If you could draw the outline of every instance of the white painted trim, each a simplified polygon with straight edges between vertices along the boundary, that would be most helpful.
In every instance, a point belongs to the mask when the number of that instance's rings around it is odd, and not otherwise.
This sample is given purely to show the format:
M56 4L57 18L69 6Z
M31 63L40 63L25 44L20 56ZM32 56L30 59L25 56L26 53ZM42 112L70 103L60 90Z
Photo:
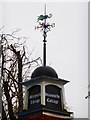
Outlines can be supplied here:
M49 115L55 117L62 118L66 118L71 119L71 117L59 115L55 115L47 112L43 112L44 115Z
M46 83L42 82L41 89L41 104L44 105L45 105L45 84Z

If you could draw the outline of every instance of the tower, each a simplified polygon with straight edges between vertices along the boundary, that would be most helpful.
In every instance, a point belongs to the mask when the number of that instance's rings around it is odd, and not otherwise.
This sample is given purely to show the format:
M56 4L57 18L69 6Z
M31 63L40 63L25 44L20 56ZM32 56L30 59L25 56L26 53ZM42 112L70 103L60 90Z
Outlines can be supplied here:
M66 108L65 110L65 102L64 89L64 85L68 83L69 81L62 79L58 78L58 75L56 71L51 67L46 65L46 45L47 39L46 41L47 33L48 32L49 32L51 28L55 26L55 24L50 24L46 22L46 19L48 19L52 17L52 14L47 15L46 12L46 4L45 6L45 10L44 15L40 15L38 18L38 23L39 23L36 29L41 29L43 33L43 66L41 66L35 69L32 74L31 77L31 79L27 81L22 83L26 88L26 97L25 101L26 109L25 111L19 114L19 119L22 120L57 120L71 120L71 116L72 112L68 112Z

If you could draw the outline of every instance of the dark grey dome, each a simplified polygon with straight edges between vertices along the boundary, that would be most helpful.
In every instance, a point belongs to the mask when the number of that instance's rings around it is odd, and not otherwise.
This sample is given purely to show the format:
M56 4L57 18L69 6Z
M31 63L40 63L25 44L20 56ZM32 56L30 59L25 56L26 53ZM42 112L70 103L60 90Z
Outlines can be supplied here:
M32 72L31 78L37 78L35 77L45 76L54 78L58 78L58 76L56 72L52 67L46 66L43 66L36 68L33 73Z

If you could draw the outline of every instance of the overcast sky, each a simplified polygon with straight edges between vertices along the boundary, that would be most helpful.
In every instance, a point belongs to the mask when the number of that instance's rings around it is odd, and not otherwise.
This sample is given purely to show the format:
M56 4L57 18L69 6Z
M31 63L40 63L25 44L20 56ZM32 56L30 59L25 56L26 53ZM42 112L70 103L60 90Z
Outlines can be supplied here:
M46 3L47 7L47 14L52 13L53 17L47 21L51 23L55 22L55 28L52 28L51 32L48 33L47 40L47 65L49 65L55 69L59 77L70 81L71 82L66 85L65 86L65 91L66 101L70 108L71 109L69 110L74 112L75 117L80 118L87 118L88 116L88 100L84 99L87 94L88 78L88 2L48 2ZM35 30L34 28L37 24L37 16L44 13L44 2L36 2L32 3L32 2L27 3L29 2L22 3L24 2L18 3L5 2L1 4L0 5L0 15L1 13L1 5L2 7L2 25L5 26L4 30L5 32L9 32L11 33L14 29L21 28L20 36L24 36L29 37L27 44L28 48L31 51L34 47L33 58L39 55L42 59L42 43L43 39L42 34L39 30Z

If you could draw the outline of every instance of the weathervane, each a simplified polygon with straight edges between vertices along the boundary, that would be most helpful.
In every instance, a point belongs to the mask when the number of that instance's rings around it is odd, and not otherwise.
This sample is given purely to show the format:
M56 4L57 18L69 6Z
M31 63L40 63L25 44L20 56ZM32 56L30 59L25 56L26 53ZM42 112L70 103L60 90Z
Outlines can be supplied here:
M38 25L36 27L35 25L35 30L38 29L40 29L41 32L43 32L43 39L44 37L43 43L44 41L43 48L43 65L46 66L46 45L47 39L46 41L47 33L47 32L51 31L51 28L55 27L55 23L49 24L51 23L46 23L46 19L53 17L52 16L52 14L46 15L46 3L45 6L44 15L42 15L38 16L37 23L38 21Z

